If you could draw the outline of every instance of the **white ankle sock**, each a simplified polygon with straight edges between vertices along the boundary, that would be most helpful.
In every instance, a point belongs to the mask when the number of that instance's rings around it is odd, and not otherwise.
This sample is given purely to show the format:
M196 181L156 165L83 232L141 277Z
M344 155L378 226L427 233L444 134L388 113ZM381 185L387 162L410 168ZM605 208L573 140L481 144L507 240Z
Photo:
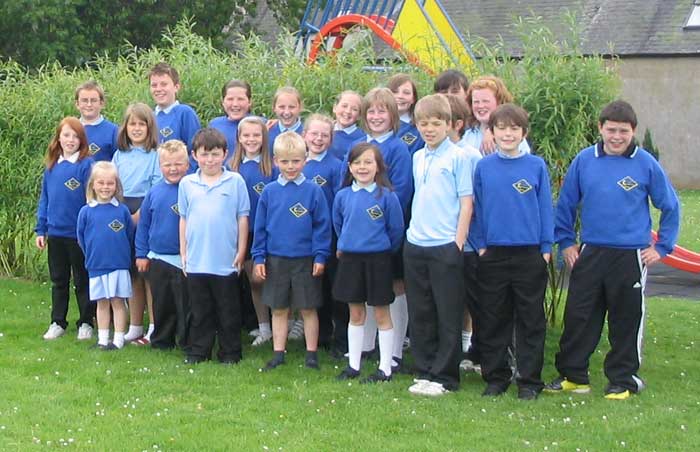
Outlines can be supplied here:
M109 342L109 336L110 330L108 329L98 329L98 345L106 346Z
M272 333L271 328L271 324L268 322L262 322L264 323L259 323L259 329L260 335L271 335Z
M132 341L143 335L143 326L141 325L130 325L128 331L125 336L125 340L128 341Z
M125 341L125 333L123 332L116 332L115 330L113 341L114 345L119 348L123 348Z
M392 372L391 371L392 357L393 343L395 339L395 333L393 328L385 330L379 330L378 335L380 358L379 369L383 371L386 376L390 376Z
M363 342L362 351L371 351L375 349L375 340L377 333L377 326L374 312L374 308L371 306L366 306L366 318L364 326L364 337Z
M348 341L348 347L349 365L354 369L359 371L361 366L361 359L364 329L364 325L355 325L349 324L347 329Z
M150 336L151 336L155 328L155 327L154 323L149 323L148 329L146 334L145 337L150 340Z
M393 345L392 356L401 359L403 354L403 342L405 338L408 327L408 312L406 294L395 296L394 302L390 306L390 313L393 325L394 336Z
M462 350L465 354L466 353L470 347L471 343L471 336L472 336L471 332L464 330L462 330Z

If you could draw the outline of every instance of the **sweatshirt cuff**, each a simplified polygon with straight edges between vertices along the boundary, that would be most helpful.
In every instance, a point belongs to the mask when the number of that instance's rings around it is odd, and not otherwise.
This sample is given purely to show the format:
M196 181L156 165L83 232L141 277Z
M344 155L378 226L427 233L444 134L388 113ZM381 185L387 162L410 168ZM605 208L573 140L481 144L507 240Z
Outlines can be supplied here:
M547 253L551 254L552 250L552 244L550 243L544 243L540 245L540 252L543 254Z
M660 244L657 242L655 246L655 249L659 254L662 259L672 252L672 249L669 249L667 246Z
M568 239L558 241L560 250L563 250L570 247L571 246L575 245L577 243L575 241Z
M323 264L325 265L327 258L327 256L319 254L314 257L314 264Z
M254 264L264 264L265 262L265 257L263 256L254 256L253 258Z

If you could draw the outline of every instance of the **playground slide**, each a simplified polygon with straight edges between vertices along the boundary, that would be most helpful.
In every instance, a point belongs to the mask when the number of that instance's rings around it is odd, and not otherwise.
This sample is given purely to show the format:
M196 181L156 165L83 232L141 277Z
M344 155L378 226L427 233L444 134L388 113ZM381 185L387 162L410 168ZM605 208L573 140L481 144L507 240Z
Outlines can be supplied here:
M393 29L391 35L403 49L417 56L422 63L436 72L445 68L452 67L468 68L473 64L473 60L461 35L447 15L438 0L427 0L422 4L417 0L406 0L404 4Z
M466 43L438 0L412 0L398 1L358 0L353 3L348 0L340 2L332 0L309 0L301 25L300 38L302 42L302 48L306 48L306 40L309 36L314 35L310 48L307 61L310 65L314 63L326 38L333 37L331 49L337 49L341 47L348 30L357 25L367 27L378 37L392 48L403 53L409 62L433 74L448 68L457 67L467 71L474 63L474 59Z
M696 253L676 245L671 254L668 255L661 260L664 264L680 270L692 273L700 273L700 253ZM652 237L655 242L658 238L656 231L652 231Z

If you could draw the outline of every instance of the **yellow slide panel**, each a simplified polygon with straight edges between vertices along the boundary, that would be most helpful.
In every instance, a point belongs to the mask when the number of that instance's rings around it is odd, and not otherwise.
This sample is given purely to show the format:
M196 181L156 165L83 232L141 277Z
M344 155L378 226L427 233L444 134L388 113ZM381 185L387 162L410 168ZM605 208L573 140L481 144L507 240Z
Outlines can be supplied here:
M423 10L416 0L406 0L392 32L392 37L405 49L417 55L421 62L437 72L456 66L466 70L473 64L472 59L442 10L434 0L427 0Z

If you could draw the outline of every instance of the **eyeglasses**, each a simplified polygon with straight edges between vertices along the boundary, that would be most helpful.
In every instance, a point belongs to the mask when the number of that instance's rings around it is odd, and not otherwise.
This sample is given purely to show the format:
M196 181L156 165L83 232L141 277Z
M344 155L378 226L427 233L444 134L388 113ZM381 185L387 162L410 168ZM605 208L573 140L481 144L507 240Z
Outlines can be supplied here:
M99 104L101 101L101 99L97 98L81 98L78 100L79 104L85 105L94 104Z

